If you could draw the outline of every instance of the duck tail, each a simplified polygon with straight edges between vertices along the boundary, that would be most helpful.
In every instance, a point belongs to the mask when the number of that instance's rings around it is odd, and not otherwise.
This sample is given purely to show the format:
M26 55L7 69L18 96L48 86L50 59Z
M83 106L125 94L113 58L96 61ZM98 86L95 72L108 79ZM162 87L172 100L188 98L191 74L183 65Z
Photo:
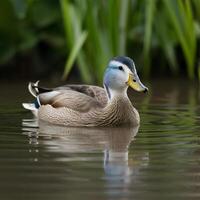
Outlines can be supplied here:
M28 87L28 91L29 89L30 94L37 98L37 97L39 93L38 86L39 80L34 83L32 82L29 82Z
M39 80L37 82L33 83L34 82L29 82L28 87L29 92L35 97L37 98L40 94L48 92L52 92L53 90L54 89L41 87L38 86Z
M40 98L42 94L43 96L43 93L47 93L47 97L48 96L48 92L52 92L54 90L52 89L40 87L38 85L39 81L34 82L36 83L31 82L30 81L28 85L28 89L30 93L30 94L36 98L34 102L32 103L22 103L22 106L26 109L32 111L32 113L36 116L37 116L37 112L39 107L41 106L41 103Z
M34 83L33 82L29 82L28 87L28 89L31 95L32 95L37 99L33 102L35 103L22 103L22 106L26 109L31 111L34 115L34 116L38 116L37 115L38 108L40 107L39 95L38 97L39 93L38 86L39 81L38 81Z
M26 110L30 110L33 114L36 118L38 113L38 108L36 108L35 103L22 103L22 105Z

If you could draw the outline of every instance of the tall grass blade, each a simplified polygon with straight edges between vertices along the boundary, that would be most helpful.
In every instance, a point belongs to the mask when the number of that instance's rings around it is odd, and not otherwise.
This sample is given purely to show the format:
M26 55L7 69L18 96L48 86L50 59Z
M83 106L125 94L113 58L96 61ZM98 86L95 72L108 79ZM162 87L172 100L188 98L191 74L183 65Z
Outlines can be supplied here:
M166 25L168 22L168 14L166 13L166 9L162 8L155 14L156 22L154 25L155 27L155 31L156 37L158 41L159 46L163 52L161 52L161 55L167 59L167 64L169 64L169 67L172 73L177 75L178 70L178 66L177 61L175 49L176 43L176 36L174 36L173 32Z
M110 49L113 55L118 55L119 37L120 32L119 34L118 20L115 19L119 19L119 14L121 10L120 7L120 0L110 0L108 3L108 31L109 29L108 33L110 42Z
M89 67L90 68L86 59L85 52L84 54L83 50L80 50L79 54L77 58L77 62L78 66L81 76L82 80L86 83L90 83L94 82L94 76L92 76L92 72L91 74Z
M61 9L63 20L65 32L66 37L65 37L69 46L68 48L72 47L74 38L73 36L72 25L72 17L71 19L72 13L71 14L72 10L72 4L71 6L68 0L60 0Z
M117 54L121 55L125 55L126 53L126 34L128 33L126 33L128 17L128 13L129 9L128 9L129 4L129 0L125 0L121 1L120 11L119 26L119 46L118 51L119 53Z
M75 43L73 48L72 49L70 54L69 55L68 59L66 63L64 72L63 77L63 79L66 79L73 65L76 58L77 58L78 54L80 51L87 37L87 33L85 30L80 36L76 42Z
M156 4L156 0L146 0L145 14L145 18L144 39L144 48L143 52L144 56L144 63L145 67L144 70L144 74L146 77L149 76L150 70L150 54L151 40L152 34L153 22L154 12Z
M187 31L189 31L193 32L194 27L194 23L192 22L190 25L190 21L192 20L189 20L191 13L189 6L189 4L187 4L185 5L183 1L179 1L163 0L166 6L172 26L174 27L174 30L177 36L177 40L179 40L181 46L184 54L187 65L187 69L189 78L193 79L194 77L194 58L196 49L194 44L192 45L191 38L189 37L187 37ZM184 6L189 7L186 9L189 9L189 14L188 16L185 10L184 11L185 7ZM178 10L174 8L176 8L174 5L175 1L179 3L179 6L177 6ZM192 37L195 37L193 34L192 33ZM193 39L195 42L195 38ZM182 15L181 13L182 11Z
M78 67L82 78L85 82L90 83L92 79L89 70L89 68L84 57L82 49L81 49L86 38L86 32L82 31L82 21L83 19L81 15L80 10L76 10L79 9L76 7L67 0L60 0L60 2L62 13L64 24L65 29L66 39L67 46L70 51L70 54L65 66L63 77L63 79L66 78L70 71L72 66L76 59L77 59Z

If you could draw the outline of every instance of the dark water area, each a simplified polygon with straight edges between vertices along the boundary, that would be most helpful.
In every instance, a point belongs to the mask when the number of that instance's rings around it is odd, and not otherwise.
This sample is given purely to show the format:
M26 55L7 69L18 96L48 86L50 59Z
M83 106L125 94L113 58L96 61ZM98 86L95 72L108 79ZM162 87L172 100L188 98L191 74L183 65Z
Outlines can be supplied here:
M197 83L188 83L183 80L169 81L161 80L148 83L150 93L147 95L129 91L129 95L134 105L139 111L141 119L140 127L130 128L103 128L99 129L89 128L72 128L51 126L44 124L39 128L32 115L21 107L22 102L32 101L27 91L26 85L13 83L0 83L1 92L0 103L0 199L7 200L13 199L17 200L54 199L58 200L71 199L77 200L92 199L98 200L107 199L146 199L150 200L161 199L200 199L200 91Z

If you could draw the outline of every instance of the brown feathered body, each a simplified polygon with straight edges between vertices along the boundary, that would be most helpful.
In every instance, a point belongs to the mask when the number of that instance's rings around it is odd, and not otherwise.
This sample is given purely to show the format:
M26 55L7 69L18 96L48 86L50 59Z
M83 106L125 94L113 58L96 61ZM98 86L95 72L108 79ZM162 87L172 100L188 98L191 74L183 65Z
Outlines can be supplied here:
M48 122L52 124L70 126L79 126L92 127L97 126L101 127L110 126L134 126L138 125L140 120L139 115L137 111L132 105L127 95L115 95L112 99L108 99L107 94L105 89L97 86L83 85L68 85L52 89L48 89L40 88L33 84L32 85L32 89L36 89L38 99L41 105L38 109L37 114L38 119L44 121Z

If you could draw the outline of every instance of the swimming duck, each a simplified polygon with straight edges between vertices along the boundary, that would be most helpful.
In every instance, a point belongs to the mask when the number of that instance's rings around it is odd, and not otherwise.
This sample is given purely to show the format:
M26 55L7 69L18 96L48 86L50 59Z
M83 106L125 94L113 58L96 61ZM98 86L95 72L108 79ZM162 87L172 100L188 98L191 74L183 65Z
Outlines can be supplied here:
M137 110L134 108L127 95L127 90L129 86L139 92L145 92L149 90L141 83L136 71L135 64L131 58L123 56L114 57L109 63L105 71L103 82L104 88L90 85L65 85L51 89L39 87L38 82L34 83L29 83L28 87L29 91L36 99L33 104L23 103L24 108L32 111L35 116L40 120L53 124L78 127L92 127L121 126L137 126L140 122L140 118Z

